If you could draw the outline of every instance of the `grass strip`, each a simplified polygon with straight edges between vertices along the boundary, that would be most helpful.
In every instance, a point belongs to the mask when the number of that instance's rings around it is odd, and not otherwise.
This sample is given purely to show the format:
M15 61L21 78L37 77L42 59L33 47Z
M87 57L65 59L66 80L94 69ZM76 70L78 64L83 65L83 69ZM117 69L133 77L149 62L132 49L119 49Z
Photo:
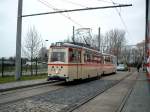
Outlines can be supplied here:
M47 78L47 74L40 74L38 75L34 75L30 76L32 75L21 76L21 77L20 81L33 80L42 79ZM5 77L0 77L0 84L5 83L11 82L15 82L16 81L14 76L3 76Z

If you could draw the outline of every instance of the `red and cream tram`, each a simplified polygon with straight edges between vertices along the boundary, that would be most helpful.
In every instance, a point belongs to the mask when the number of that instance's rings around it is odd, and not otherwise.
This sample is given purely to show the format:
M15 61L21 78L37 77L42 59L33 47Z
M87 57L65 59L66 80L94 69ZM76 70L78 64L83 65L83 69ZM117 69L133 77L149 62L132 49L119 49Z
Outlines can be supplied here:
M107 54L103 54L98 51L88 47L83 44L79 43L78 44L64 43L59 42L54 45L51 45L50 49L49 50L48 69L48 80L59 80L72 81L76 79L84 79L94 77L99 77L103 74L106 74L116 72L116 65L115 56Z

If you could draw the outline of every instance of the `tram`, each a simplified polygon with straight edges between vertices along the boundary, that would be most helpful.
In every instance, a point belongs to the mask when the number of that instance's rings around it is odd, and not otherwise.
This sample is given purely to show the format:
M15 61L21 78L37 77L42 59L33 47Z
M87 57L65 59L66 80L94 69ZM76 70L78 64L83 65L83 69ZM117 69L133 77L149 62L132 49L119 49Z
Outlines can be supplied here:
M46 80L57 80L72 81L78 79L85 79L95 77L99 77L103 74L114 73L116 72L116 57L112 55L108 54L100 53L99 51L92 48L85 44L81 43L67 43L57 42L56 44L52 44L49 49L48 68L48 79Z

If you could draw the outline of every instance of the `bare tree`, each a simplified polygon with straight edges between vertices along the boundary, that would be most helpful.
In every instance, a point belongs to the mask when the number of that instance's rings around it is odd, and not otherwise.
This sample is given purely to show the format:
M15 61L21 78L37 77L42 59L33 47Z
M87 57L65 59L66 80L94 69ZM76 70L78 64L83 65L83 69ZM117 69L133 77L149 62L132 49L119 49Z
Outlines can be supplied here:
M123 46L124 46L126 42L125 36L125 32L126 31L117 29L113 29L109 31L108 31L105 36L105 41L104 39L105 43L107 52L113 54L117 56L117 61L118 63L118 59L121 58L121 50Z
M48 60L48 49L46 47L42 47L39 51L39 58L43 61L47 62Z
M145 41L143 39L143 41L139 43L138 42L136 46L138 50L138 57L141 59L139 60L144 60L144 57L145 53L144 55L145 49Z
M94 48L99 49L100 49L100 52L103 52L113 54L117 56L117 60L119 57L120 59L122 55L121 54L121 50L123 50L122 48L126 43L125 35L125 31L124 30L114 29L111 30L107 32L105 36L101 35L100 34L100 39L98 39L98 35L95 34L95 35L92 34L92 30L89 28L80 28L76 30L75 29L74 35L75 33L74 38L74 40L75 42L84 43L89 45ZM98 48L99 42L100 40L100 48ZM72 42L68 39L67 38L67 42Z
M24 41L24 46L23 51L26 57L27 56L31 61L31 75L33 75L32 68L32 60L38 56L40 48L41 48L41 44L42 42L41 37L37 30L36 30L34 26L30 28L27 33Z

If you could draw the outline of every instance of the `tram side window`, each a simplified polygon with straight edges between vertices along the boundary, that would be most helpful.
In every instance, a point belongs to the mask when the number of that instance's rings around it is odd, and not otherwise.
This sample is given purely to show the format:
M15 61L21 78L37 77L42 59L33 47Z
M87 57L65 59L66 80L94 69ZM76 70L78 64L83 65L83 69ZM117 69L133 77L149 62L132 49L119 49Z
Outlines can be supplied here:
M111 56L106 56L105 58L105 62L112 63L113 63L113 60Z
M90 54L87 54L87 62L90 62L91 61L91 57Z
M70 48L69 51L69 62L74 62L75 60L75 55L73 51L74 50Z
M88 55L84 54L84 62L88 61L87 60L87 56Z
M96 63L101 63L101 57L100 56L96 54L95 56L94 54L94 58L93 62Z
M87 54L84 54L84 62L86 63L88 59L87 56L88 58Z
M109 56L106 56L105 58L105 62L110 62L111 61Z
M97 59L97 63L102 63L102 57L98 56Z
M66 56L65 52L52 52L51 55L51 62L58 61L65 62L65 54Z
M113 60L111 56L110 58L110 62L113 63Z
M78 62L81 63L81 51L78 51Z
M74 49L70 48L69 51L69 62L74 63L76 63L79 62L77 63L81 62L81 51Z
M87 51L86 51L84 55L84 62L87 63L92 63L90 62L95 63L96 63L96 58L98 58L93 56L95 55L91 53L93 52Z
M92 63L95 63L96 59L95 60L95 55L93 54L92 53L91 58Z

